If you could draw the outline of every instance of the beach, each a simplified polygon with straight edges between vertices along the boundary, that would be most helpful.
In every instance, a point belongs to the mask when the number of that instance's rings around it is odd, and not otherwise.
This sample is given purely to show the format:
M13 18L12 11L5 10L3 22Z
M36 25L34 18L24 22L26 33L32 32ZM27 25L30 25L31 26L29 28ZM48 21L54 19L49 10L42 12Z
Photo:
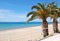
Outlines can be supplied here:
M0 31L0 41L32 41L30 40L34 41L44 38L43 35L43 30L42 26L34 26L36 27L23 28L10 30ZM54 35L53 27L51 23L49 26L48 24L49 36L51 35ZM60 25L60 24L58 24L58 28L60 32L60 27L59 29Z

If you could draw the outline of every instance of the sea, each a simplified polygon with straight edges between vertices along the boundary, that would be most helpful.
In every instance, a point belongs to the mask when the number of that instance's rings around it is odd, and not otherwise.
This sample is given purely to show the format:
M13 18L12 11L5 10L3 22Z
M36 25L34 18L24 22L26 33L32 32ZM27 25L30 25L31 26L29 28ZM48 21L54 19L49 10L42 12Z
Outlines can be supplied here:
M42 24L42 22L28 22L30 23L22 22L0 22L0 31L5 30L15 29L22 28L26 28L34 26L41 26ZM48 22L48 24L52 24L52 22Z

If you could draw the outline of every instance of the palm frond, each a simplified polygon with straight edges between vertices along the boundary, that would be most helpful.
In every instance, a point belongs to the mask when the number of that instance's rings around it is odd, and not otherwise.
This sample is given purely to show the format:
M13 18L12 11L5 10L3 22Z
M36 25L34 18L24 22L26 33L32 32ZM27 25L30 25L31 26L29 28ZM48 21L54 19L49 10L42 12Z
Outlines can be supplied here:
M53 3L49 3L47 6L47 7L52 8L57 8L57 6L55 2L51 2Z
M45 12L45 5L40 3L37 4L40 6L41 10L42 8Z
M38 6L32 6L31 10L32 9L34 9L34 8L38 10L41 8Z
M27 17L28 17L33 14L37 12L33 11L31 13L30 11L27 15Z
M55 2L50 3L53 4L53 5L57 3Z
M36 13L32 15L31 18L28 19L27 22L31 21L35 19L36 19Z

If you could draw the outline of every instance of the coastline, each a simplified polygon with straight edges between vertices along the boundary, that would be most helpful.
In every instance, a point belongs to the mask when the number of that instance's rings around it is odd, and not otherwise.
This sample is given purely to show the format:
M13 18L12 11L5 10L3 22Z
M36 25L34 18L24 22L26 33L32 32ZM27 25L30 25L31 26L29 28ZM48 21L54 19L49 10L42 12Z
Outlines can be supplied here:
M43 31L42 26L36 26L34 27L22 28L18 29L8 30L4 31L0 31L0 41L11 41L9 40L14 41L25 41L32 40L36 40L44 38L43 36L43 32L41 31ZM52 24L50 24L48 25L49 29L48 27L49 31L49 35L53 35L54 33L53 29ZM60 30L59 26L60 28L60 24L58 24L59 32Z
M27 28L37 26L41 26L42 24L42 22L28 22L30 23L22 22L10 22L12 23L8 22L0 22L0 31L10 30L23 28ZM52 24L52 22L48 22L48 24Z

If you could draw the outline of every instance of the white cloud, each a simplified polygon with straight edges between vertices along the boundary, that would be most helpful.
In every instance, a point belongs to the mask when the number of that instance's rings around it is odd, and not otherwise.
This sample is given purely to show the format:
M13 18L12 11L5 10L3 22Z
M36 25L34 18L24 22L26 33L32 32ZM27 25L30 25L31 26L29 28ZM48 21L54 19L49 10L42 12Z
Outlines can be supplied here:
M26 15L17 13L16 12L12 10L8 10L0 9L0 22L19 22L27 20L26 19Z
M59 23L60 21L60 17L56 20L58 20Z
M53 18L48 17L47 20L49 22L53 22ZM57 18L58 22L60 22L60 18Z
M53 22L53 19L49 17L47 19L48 22Z
M16 13L15 11L11 10L0 9L0 22L25 22L29 19L26 17L26 14ZM42 20L36 19L32 21L33 23L33 21L36 22L40 22Z
M16 11L12 10L10 10L0 9L0 22L26 22L28 18L27 19L26 14L16 13ZM42 19L36 19L32 21L30 22L42 22ZM52 22L53 20L49 18L47 18L48 23L49 22ZM60 22L60 18L58 18L59 23Z

